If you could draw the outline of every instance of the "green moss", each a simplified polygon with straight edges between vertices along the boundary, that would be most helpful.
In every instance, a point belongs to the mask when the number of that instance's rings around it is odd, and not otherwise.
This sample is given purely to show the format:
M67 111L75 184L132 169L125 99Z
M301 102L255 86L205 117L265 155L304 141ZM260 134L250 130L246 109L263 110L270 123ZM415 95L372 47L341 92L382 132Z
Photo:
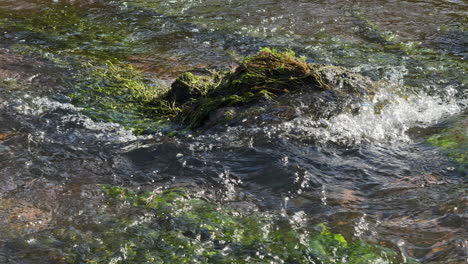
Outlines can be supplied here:
M361 14L355 14L354 18L356 18L359 29L360 34L366 39L380 43L384 43L388 44L392 43L398 39L397 35L390 31L382 31L378 25L373 22L365 16Z
M223 75L220 73L213 71L209 71L207 70L205 74L209 75L195 75L191 72L187 72L178 77L171 86L172 87L165 96L165 100L180 105L184 104L195 98L203 97L207 96L209 91L215 89L220 83L222 79Z
M5 79L0 79L0 87L2 88L13 89L17 89L23 86L15 79L11 79L7 78Z
M81 73L76 75L70 84L74 86L76 91L68 95L72 98L72 103L83 108L84 113L97 120L120 123L126 127L134 130L137 134L147 130L155 129L164 126L168 123L168 119L175 116L180 110L168 101L164 100L156 100L166 92L164 87L145 80L141 73L129 66L120 64L113 64L109 62L104 65L93 65L89 64L83 68Z
M56 230L52 241L60 241L61 250L54 253L54 258L66 259L67 263L193 263L318 263L373 263L384 260L388 263L399 263L395 253L391 250L369 244L360 240L353 241L345 239L342 235L330 232L323 224L314 229L292 223L287 219L263 213L232 208L189 195L187 191L180 189L172 189L156 193L152 192L139 192L116 186L103 186L109 210L103 213L107 219L94 228L92 232L81 231L77 229ZM112 215L110 208L119 208L119 213Z
M467 152L468 146L468 131L466 128L466 121L462 121L457 124L453 127L444 130L439 133L428 138L427 142L435 146L439 147L451 158L458 162L466 165L468 162L468 156Z
M281 51L274 49L266 48L262 48L257 55L250 57L246 57L240 64L236 71L231 75L228 83L221 88L228 90L234 90L237 92L249 92L266 91L276 95L286 93L290 91L296 91L304 88L313 89L331 89L328 85L321 80L320 76L316 71L314 65L306 63L303 58L297 58L292 50L287 50Z
M203 96L207 95L208 91L212 89L218 85L219 83L214 82L214 78L210 76L197 76L192 73L188 72L187 72L183 74L176 80L178 80L182 82L188 87L193 90L189 91L191 92L198 95Z
M129 38L132 31L125 23L109 23L106 18L89 11L93 9L92 4L69 3L54 3L51 1L36 1L39 7L32 10L19 10L12 13L12 10L0 7L0 30L23 40L27 44L32 44L47 51L57 53L62 53L71 56L79 55L80 56L110 60L115 60L123 58L134 43Z

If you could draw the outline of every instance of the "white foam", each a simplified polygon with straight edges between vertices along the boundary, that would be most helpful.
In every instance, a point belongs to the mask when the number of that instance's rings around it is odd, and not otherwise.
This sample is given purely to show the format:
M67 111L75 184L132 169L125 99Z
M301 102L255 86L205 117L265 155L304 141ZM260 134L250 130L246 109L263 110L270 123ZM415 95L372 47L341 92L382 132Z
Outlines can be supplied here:
M425 127L430 125L444 117L459 113L463 107L461 103L452 97L448 99L443 99L440 97L432 96L422 93L403 98L384 91L376 95L373 101L366 105L362 105L358 114L346 113L342 113L327 120L315 120L311 119L306 116L302 116L288 122L282 124L276 129L282 131L283 136L287 136L292 133L314 138L323 142L329 141L346 144L358 144L364 142L380 142L385 143L397 141L409 141L410 139L406 133L409 128L417 126L421 127ZM385 106L378 114L374 109L376 103L387 101Z

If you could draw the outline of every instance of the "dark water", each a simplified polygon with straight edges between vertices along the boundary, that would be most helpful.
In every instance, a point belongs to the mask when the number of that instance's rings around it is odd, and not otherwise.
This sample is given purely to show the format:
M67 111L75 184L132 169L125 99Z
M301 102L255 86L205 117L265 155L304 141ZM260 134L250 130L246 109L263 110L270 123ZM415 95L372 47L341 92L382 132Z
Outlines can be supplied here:
M0 0L0 81L0 145L0 263L45 263L39 252L16 246L12 241L22 240L33 244L35 236L59 228L87 229L99 222L98 212L103 206L98 184L109 184L151 189L167 186L182 186L205 191L205 196L236 205L245 200L263 210L293 214L303 211L313 223L325 223L334 230L347 236L382 243L397 250L403 259L411 257L425 263L465 263L468 259L468 244L466 160L457 162L438 147L430 145L425 139L445 129L460 127L465 139L467 131L466 96L467 20L468 4L464 1L216 1L14 1ZM118 124L92 120L65 96L74 89L69 80L74 76L77 57L83 56L91 60L113 59L132 64L149 78L170 83L180 72L196 68L224 69L232 67L237 56L250 55L262 46L290 47L311 61L343 65L376 79L387 79L391 85L381 88L376 98L390 102L378 115L371 106L360 106L359 114L343 113L326 120L314 120L307 115L307 106L298 102L296 119L273 124L248 120L236 126L214 128L173 137L158 133L136 136ZM64 9L63 16L53 16L43 25L33 19L50 10L54 14ZM396 43L432 51L423 54L389 46ZM405 85L412 87L414 92L398 97L394 90ZM25 46L47 51L41 55L23 52ZM380 32L374 32L370 23L377 25ZM466 153L466 141L459 151Z

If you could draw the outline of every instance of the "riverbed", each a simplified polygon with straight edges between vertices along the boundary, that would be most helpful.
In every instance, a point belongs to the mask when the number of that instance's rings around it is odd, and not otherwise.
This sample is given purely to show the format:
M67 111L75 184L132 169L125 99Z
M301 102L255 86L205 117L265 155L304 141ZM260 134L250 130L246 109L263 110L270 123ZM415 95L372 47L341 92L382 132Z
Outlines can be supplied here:
M323 225L333 233L341 234L349 243L359 241L389 249L397 254L393 263L464 263L468 262L467 153L467 20L468 4L464 1L372 1L238 0L109 1L99 0L56 1L38 0L0 0L0 263L133 263L127 249L131 236L121 244L113 245L108 236L119 225L139 226L159 216L146 216L148 208L132 208L132 200L113 201L107 195L111 186L133 191L159 194L165 190L182 189L191 197L246 215L256 214L289 221L305 229ZM308 114L310 106L297 100L294 118L269 123L268 112L264 123L253 120L198 129L189 129L154 120L123 103L114 107L101 103L90 87L100 87L129 72L138 76L136 81L152 89L167 87L183 72L193 70L231 71L244 56L254 55L262 47L289 48L309 62L342 66L376 81L385 81L372 100L326 118L314 119ZM105 261L96 249L97 240L120 249ZM278 256L267 263L291 263ZM347 256L335 258L336 263L343 263ZM142 216L131 223L131 215Z

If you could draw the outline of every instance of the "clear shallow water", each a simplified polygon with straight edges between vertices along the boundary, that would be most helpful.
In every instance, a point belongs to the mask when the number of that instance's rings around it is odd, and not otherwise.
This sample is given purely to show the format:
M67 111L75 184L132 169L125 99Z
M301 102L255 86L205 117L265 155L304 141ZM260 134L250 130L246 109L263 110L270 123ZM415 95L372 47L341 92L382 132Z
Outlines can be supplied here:
M46 249L18 246L17 241L30 241L57 228L76 229L92 233L94 226L102 221L99 211L105 207L97 184L109 184L151 189L172 186L183 186L204 191L206 197L237 206L256 205L262 210L301 216L303 211L311 223L324 223L350 238L360 238L396 249L404 257L412 257L427 263L463 263L467 257L467 199L466 165L455 162L440 149L427 143L426 138L446 128L460 126L466 130L466 19L467 5L462 1L386 1L369 3L322 1L136 1L57 1L0 1L3 16L0 61L0 75L4 82L18 81L18 86L0 84L0 133L15 133L0 140L0 257L12 263L44 263ZM172 137L157 133L137 137L118 124L91 120L65 96L75 88L68 81L76 72L75 64L84 56L89 60L112 59L127 62L144 71L148 78L170 82L181 72L195 68L228 68L234 65L236 56L253 54L261 46L291 47L311 61L343 65L376 79L387 79L390 85L382 87L374 101L358 106L359 114L343 113L327 119L315 120L310 117L308 105L298 100L293 120L276 123L249 120L232 127L216 127L210 130ZM46 10L64 10L87 22L77 26L76 21L68 23L64 16L44 27L11 27L11 22L20 24L30 18L39 17ZM423 54L386 46L397 40L386 40L371 30L369 20L407 46L418 44L432 51ZM43 57L21 51L26 45L48 51ZM379 115L371 110L381 101L389 102ZM101 26L101 34L89 34L93 24ZM402 89L405 84L413 89Z

